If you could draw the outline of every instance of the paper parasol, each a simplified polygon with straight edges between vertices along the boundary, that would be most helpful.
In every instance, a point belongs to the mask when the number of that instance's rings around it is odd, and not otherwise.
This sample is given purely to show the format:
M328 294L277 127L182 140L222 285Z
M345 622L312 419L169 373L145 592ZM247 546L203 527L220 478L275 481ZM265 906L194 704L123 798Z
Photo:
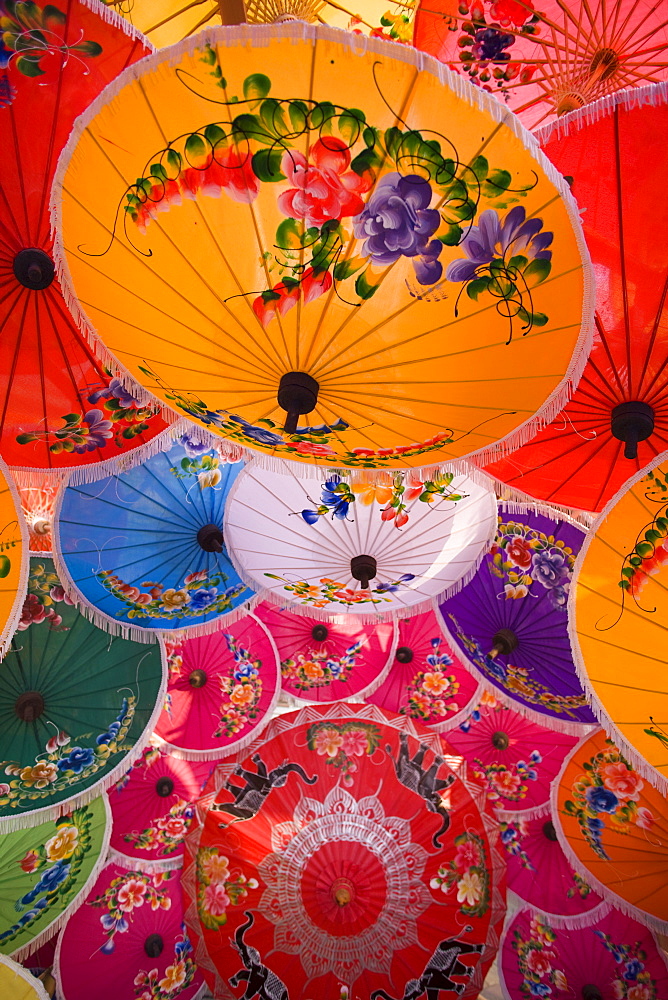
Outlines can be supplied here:
M20 485L18 489L21 507L28 531L28 546L31 553L45 552L50 554L52 550L52 538L51 534L53 526L56 497L58 488L50 474L46 473L41 478L36 475L31 486Z
M27 596L18 630L3 662L0 692L0 773L4 779L0 787L0 831L32 825L41 818L57 816L66 806L85 803L115 780L131 764L154 725L163 698L163 654L160 645L147 646L109 635L93 625L71 605L49 558L32 557Z
M532 427L558 412L585 363L593 305L593 286L577 213L567 185L505 109L408 46L352 37L329 27L289 24L213 29L132 67L81 117L60 165L52 203L59 232L58 253L73 310L144 387L200 425L268 456L331 467L419 468L456 459L504 440L503 448L525 441Z
M226 511L227 539L240 576L258 589L263 588L272 601L303 608L316 617L352 615L367 620L410 615L431 606L433 598L460 585L473 572L493 537L497 500L490 489L465 476L456 476L433 503L409 501L405 526L398 528L394 519L384 519L381 505L358 503L347 482L336 476L323 484L313 472L309 478L268 472L257 463L247 466L232 490Z
M665 632L668 621L668 602L666 586L668 555L668 462L643 470L628 486L610 501L590 531L576 564L576 584L569 597L569 624L576 663L602 725L640 770L666 794L668 790L668 688L665 675Z
M352 696L368 697L383 681L391 665L397 643L397 626L390 622L380 622L374 625L362 625L357 621L345 622L333 621L326 624L264 602L255 611L267 628L276 645L280 662L282 689L295 698L323 703L346 699Z
M645 0L613 0L609 3L591 4L583 0L458 0L422 0L414 19L414 43L502 99L531 127L580 108L619 90L668 79L668 22L663 4Z
M515 708L533 720L562 731L582 735L582 726L596 721L576 673L568 631L566 607L576 556L584 540L583 530L564 519L556 520L555 514L518 507L518 514L501 514L495 541L470 583L460 592L445 600L439 607L448 632L477 675Z
M268 723L280 692L280 670L276 646L264 625L251 613L222 631L169 645L169 679L164 708L156 724L154 737L173 752L193 759L215 760L245 745L257 736Z
M583 211L583 226L597 274L597 337L577 390L561 414L517 452L487 467L489 474L519 490L553 503L599 512L626 480L668 447L668 380L665 370L668 315L664 292L668 271L668 250L654 241L646 224L646 206L654 201L653 194L668 169L668 151L660 143L651 156L638 156L638 149L655 147L655 136L668 132L668 89L665 84L624 92L588 107L586 116L571 115L539 133L543 149L561 172L573 178L573 191ZM668 206L660 199L653 214L653 227L668 227Z
M668 932L668 899L665 888L668 877L668 806L664 797L645 780L600 729L582 740L568 756L552 791L554 823L562 845L572 866L593 886L617 906L646 922L651 922L664 933Z
M201 793L213 767L211 763L176 758L155 747L148 747L131 768L108 792L113 820L113 827L110 845L119 864L153 870L180 866L183 855L183 838L194 812L194 803Z
M41 982L23 967L6 956L0 954L0 991L5 1000L49 1000L49 995Z
M447 733L448 744L465 759L472 775L486 785L488 802L496 809L516 813L524 820L532 816L549 802L551 784L559 771L566 755L575 744L576 738L533 722L499 702L491 695L485 693L481 702L461 724Z
M28 569L28 532L26 523L21 510L19 495L11 475L4 462L0 458L0 659L6 651L21 614Z
M499 964L503 993L506 1000L516 1000L537 996L564 1000L575 997L586 1000L655 1000L668 994L668 969L664 955L650 931L619 911L613 909L600 919L594 914L590 924L577 929L560 928L547 917L541 917L529 909L522 909L505 929L502 940Z
M400 621L398 625L399 636L390 671L383 683L366 699L386 710L404 714L436 729L454 726L465 715L471 703L481 693L481 685L463 665L444 638L438 616L431 610Z
M97 1000L118 1000L135 996L155 1000L177 997L181 1000L194 1000L202 987L202 975L193 959L192 950L183 922L183 907L179 872L169 871L151 874L126 868L113 863L104 868L84 903L64 929L58 944L54 973L62 1000L90 1000L93 989Z
M75 587L99 626L148 642L156 630L210 631L219 627L222 618L232 619L255 594L238 578L227 551L223 511L228 493L242 466L237 462L230 463L214 449L192 444L187 436L184 443L177 443L133 469L87 485L69 486L59 495L55 544L64 578Z
M499 883L502 874L491 821L478 810L479 791L442 758L447 749L436 734L407 719L369 705L310 706L277 719L249 754L217 768L197 809L201 824L188 832L183 880L187 902L186 919L205 978L217 996L229 998L238 982L278 977L276 996L288 995L295 1000L316 996L339 997L339 987L348 987L351 995L386 1000L420 988L476 996L497 947L496 926L505 909Z
M95 878L106 857L111 829L111 815L105 796L100 796L83 806L33 827L3 834L0 840L0 951L23 959L49 938L67 921L72 911Z

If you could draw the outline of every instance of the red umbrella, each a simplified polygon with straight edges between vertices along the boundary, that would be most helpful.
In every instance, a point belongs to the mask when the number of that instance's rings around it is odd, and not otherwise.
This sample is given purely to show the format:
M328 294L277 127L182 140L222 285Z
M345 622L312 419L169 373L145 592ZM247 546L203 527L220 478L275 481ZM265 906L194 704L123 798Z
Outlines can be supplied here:
M5 1L0 11L2 31L0 47L0 111L3 140L0 144L0 175L2 179L0 215L0 451L11 467L33 470L79 468L126 452L149 441L166 426L155 405L143 405L120 382L113 371L96 358L70 315L54 270L48 200L57 161L75 119L124 68L150 52L150 44L125 21L94 0L58 0L41 8L34 2Z
M560 415L518 451L485 467L488 473L512 487L549 502L590 511L600 511L628 479L668 447L668 372L665 365L668 330L668 243L660 236L668 227L668 201L657 193L663 189L668 168L668 146L656 139L668 134L668 86L660 84L634 91L630 90L604 99L538 133L543 148L560 172L573 178L573 192L581 206L583 226L597 276L596 340L577 390Z

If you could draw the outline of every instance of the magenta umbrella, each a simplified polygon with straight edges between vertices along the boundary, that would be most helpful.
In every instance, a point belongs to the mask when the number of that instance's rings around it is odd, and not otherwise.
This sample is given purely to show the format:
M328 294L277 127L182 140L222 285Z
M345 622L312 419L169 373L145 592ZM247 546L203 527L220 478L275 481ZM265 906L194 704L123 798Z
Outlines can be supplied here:
M60 996L64 1000L129 1000L136 997L146 1000L192 1000L199 992L202 981L185 928L180 873L175 871L150 873L128 869L114 863L105 867L85 902L65 926L58 943L54 968Z
M199 760L214 760L244 746L259 735L268 722L280 691L280 676L278 654L273 639L262 622L250 612L224 630L195 638L167 644L169 677L164 707L155 728L154 741L178 755Z
M280 661L282 689L292 696L309 701L326 702L345 700L354 695L368 696L384 679L390 667L396 643L396 624L388 621L365 625L358 621L326 622L317 621L264 602L256 610L256 614L266 626L276 645Z
M437 729L448 728L463 720L475 699L481 696L482 686L464 665L445 639L438 618L432 610L399 621L399 638L391 668L385 680L367 700L387 710L410 716Z

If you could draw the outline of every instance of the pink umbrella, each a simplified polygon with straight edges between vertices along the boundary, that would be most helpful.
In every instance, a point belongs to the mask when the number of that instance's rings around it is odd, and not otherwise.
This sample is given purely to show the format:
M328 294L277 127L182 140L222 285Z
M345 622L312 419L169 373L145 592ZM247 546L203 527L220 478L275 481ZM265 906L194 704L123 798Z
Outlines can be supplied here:
M485 694L481 702L461 725L447 733L448 744L466 759L473 775L486 783L488 800L494 808L521 814L525 818L529 818L549 801L551 783L559 771L566 755L577 741L576 737L549 729L504 706L491 695Z
M653 935L647 928L613 908L604 916L592 915L591 922L576 929L558 928L555 923L527 908L521 910L507 926L502 939L499 963L502 988L507 1000L548 997L552 1000L660 1000L668 996L668 967Z
M248 614L225 630L177 643L168 643L169 680L164 709L159 718L154 735L161 744L180 755L199 760L214 760L244 746L258 735L268 722L280 691L280 676L278 654L273 640L266 628L253 614Z
M192 1000L201 988L202 978L194 961L192 947L185 930L180 873L173 871L150 873L127 869L113 862L104 868L85 902L65 926L57 946L54 972L62 1000L126 1000L136 997L145 1000Z
M438 729L451 727L464 719L473 701L481 696L482 686L463 665L457 655L445 640L438 618L432 610L400 621L398 643L390 672L383 683L368 700L387 710L410 716Z
M108 793L113 819L113 826L110 844L119 863L150 870L159 867L178 867L183 857L183 839L194 812L194 803L201 793L214 765L205 761L190 761L172 756L160 749L148 747L132 767Z
M592 911L603 904L603 900L570 866L558 841L556 831L551 819L550 805L530 819L520 818L510 815L500 819L500 839L507 852L507 887L525 903L544 913L563 918L559 925L578 926L583 913L587 921L593 919Z
M344 700L355 695L369 695L384 679L389 669L396 644L396 625L392 622L364 625L354 620L340 623L315 621L309 618L269 604L265 602L256 609L256 613L266 626L275 642L280 660L283 689L297 698L321 702Z

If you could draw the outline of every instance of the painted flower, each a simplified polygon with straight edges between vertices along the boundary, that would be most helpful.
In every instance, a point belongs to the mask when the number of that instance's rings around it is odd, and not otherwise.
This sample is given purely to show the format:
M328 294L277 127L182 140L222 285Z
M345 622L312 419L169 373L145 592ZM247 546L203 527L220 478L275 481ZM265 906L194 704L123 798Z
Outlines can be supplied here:
M433 695L439 695L448 689L450 683L448 679L441 671L437 672L428 672L424 674L422 685L424 689Z
M475 279L478 268L485 267L495 258L510 258L515 255L523 255L530 260L537 259L551 260L551 252L547 248L552 243L553 233L541 233L542 219L537 218L526 220L525 209L520 205L510 210L502 222L496 210L490 209L482 213L477 226L472 226L460 245L469 259L456 259L449 264L446 273L446 279L455 282L467 282Z
M200 862L201 868L205 877L212 883L219 882L224 882L229 879L229 874L228 859L225 855L208 854Z
M593 811L600 812L614 813L619 803L617 796L612 791L601 786L591 786L586 790L585 797L589 805Z
M501 32L495 25L479 29L474 36L474 43L471 50L475 59L480 62L486 62L491 61L495 63L510 61L510 54L504 51L514 43L515 34Z
M504 586L504 591L505 599L522 599L528 595L529 591L528 586L524 584L513 585L507 582Z
M315 747L319 755L324 756L335 757L338 753L343 743L343 737L335 728L323 728L317 731L315 738Z
M47 616L47 610L41 603L36 595L32 594L28 594L23 605L21 619L18 626L19 630L25 630L30 624L43 622Z
M565 992L569 989L567 979L563 971L556 968L553 972L553 981L556 988L561 991Z
M139 407L139 402L123 385L118 378L112 378L108 386L94 392L88 396L88 400L91 404L95 404L101 399L114 399L118 400L121 406L126 409L134 407Z
M19 864L23 871L29 874L35 871L40 866L40 856L33 850L29 850Z
M569 577L569 569L564 555L558 550L534 552L532 560L532 571L534 578L547 588L562 586L565 578Z
M161 602L164 608L168 610L179 610L189 603L190 599L189 593L185 590L178 590L171 588L164 591L161 596Z
M647 808L643 806L639 806L637 809L636 818L636 825L647 830L651 829L655 821L652 812Z
M71 741L71 737L64 731L60 731L57 735L50 738L45 747L48 753L56 753L59 747L64 746Z
M195 198L198 190L209 196L218 197L222 190L234 200L244 203L250 203L259 195L260 183L252 168L252 157L250 151L235 145L215 147L215 158L206 170L194 168L187 168L180 177L181 194L187 198Z
M600 768L600 773L604 780L604 786L614 792L619 798L637 802L640 797L640 792L644 784L638 773L628 768L624 761L615 763L609 763Z
M489 9L490 16L503 27L507 27L511 25L515 27L520 27L533 16L534 6L531 0L525 0L521 3L516 0L494 0Z
M70 858L78 846L78 830L76 826L72 825L67 825L59 828L55 836L49 839L44 845L46 854L47 861L51 863Z
M467 871L457 883L457 901L468 906L472 906L478 903L482 897L483 885L480 875L472 871Z
M221 916L225 911L230 903L230 898L226 892L222 882L213 882L205 887L203 893L203 904L205 909L214 916Z
M324 676L324 672L320 664L312 660L307 660L302 662L301 667L304 673L309 680L315 680Z
M240 425L245 436L263 445L277 445L283 443L283 438L279 435L266 428L253 425L237 415L230 415L230 419Z
M89 411L83 416L83 421L79 433L85 435L83 442L74 444L74 452L81 454L105 447L107 440L113 437L113 423L105 418L103 411L97 408Z
M626 995L626 1000L654 1000L655 994L654 990L647 984L638 984L638 983L631 987L630 987Z
M333 457L335 453L334 449L328 444L317 442L300 441L296 443L287 443L287 447L302 455L308 455L313 457L326 458Z
M216 599L217 595L217 587L201 588L191 593L190 598L190 607L195 610L202 611L209 607Z
M554 953L548 950L530 949L526 956L526 964L528 969L535 975L542 978L552 971L551 959L554 957Z
M183 837L187 829L188 824L186 819L181 816L167 816L157 820L155 824L158 829L163 831L166 836L172 839L179 839Z
M234 686L229 696L231 701L238 706L243 706L248 704L254 700L254 687L250 684L239 683Z
M378 183L362 212L353 221L355 237L364 241L361 253L379 267L392 265L403 256L412 257L417 281L424 285L436 283L442 275L442 264L437 260L443 245L437 240L430 240L441 224L439 211L429 208L433 192L428 181L419 175L411 174L404 176L394 172L385 175Z
M358 501L365 506L369 506L376 502L382 505L389 503L393 494L393 487L391 477L386 476L381 478L376 482L358 482L351 485L352 491L356 496Z
M56 781L58 776L58 769L53 762L39 761L32 766L27 766L20 771L20 778L24 785L28 787L44 788L48 785Z
M480 851L475 842L470 839L458 845L454 861L457 868L466 868L479 866L481 861Z
M70 865L59 861L50 868L41 873L39 880L32 890L33 893L40 892L50 892L67 879L70 873Z
M83 770L94 762L95 758L95 754L92 748L71 747L67 756L63 757L58 761L57 766L60 771L70 770L76 774L81 774Z
M160 989L166 992L179 992L186 979L186 967L184 961L178 961L166 968L164 976L158 983Z
M530 544L524 537L515 535L505 549L505 553L511 563L522 569L528 569L531 565L533 550Z
M521 777L516 773L506 769L489 773L488 778L490 784L497 792L503 796L512 795L517 792L521 784Z
M361 730L349 730L344 732L341 747L342 752L349 756L362 756L368 751L368 743L366 735Z
M310 164L301 152L294 150L286 151L282 159L281 168L292 187L280 193L277 200L280 211L289 218L304 220L306 226L319 228L329 220L340 220L345 217L356 216L363 210L364 204L360 195L370 188L370 179L348 170L351 158L348 146L339 138L328 136L316 141L309 151Z
M130 878L117 889L117 897L118 909L123 912L130 912L135 908L142 906L144 904L147 887L146 883L138 879Z
M201 489L212 488L218 485L222 478L222 472L217 468L207 470L203 470L197 474L198 483Z

